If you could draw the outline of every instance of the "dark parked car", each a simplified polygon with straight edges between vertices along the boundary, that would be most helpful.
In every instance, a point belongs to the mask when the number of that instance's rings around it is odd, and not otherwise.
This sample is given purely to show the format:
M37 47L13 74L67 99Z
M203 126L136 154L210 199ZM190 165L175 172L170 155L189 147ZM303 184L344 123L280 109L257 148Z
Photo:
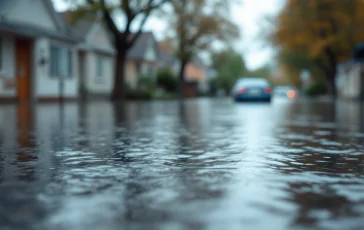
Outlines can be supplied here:
M272 89L271 85L266 79L262 78L239 78L241 79L237 80L233 87L232 91L232 95L235 101L263 101L270 102L272 97Z

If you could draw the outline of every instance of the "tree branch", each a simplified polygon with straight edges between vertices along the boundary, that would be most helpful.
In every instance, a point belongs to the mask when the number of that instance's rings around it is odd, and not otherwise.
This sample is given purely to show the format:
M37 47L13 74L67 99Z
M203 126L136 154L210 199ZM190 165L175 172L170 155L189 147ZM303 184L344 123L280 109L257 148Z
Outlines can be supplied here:
M109 11L108 11L106 7L105 0L100 0L101 6L101 10L102 8L104 18L108 27L111 31L115 37L119 37L120 36L120 32L116 26L115 23L112 18ZM93 0L88 0L90 3L90 1L93 2Z
M171 0L162 0L158 3L155 3L155 0L149 0L146 6L146 7L143 8L139 10L134 12L135 17L136 16L142 13L150 13L147 11L151 11L160 7L164 4L170 1Z

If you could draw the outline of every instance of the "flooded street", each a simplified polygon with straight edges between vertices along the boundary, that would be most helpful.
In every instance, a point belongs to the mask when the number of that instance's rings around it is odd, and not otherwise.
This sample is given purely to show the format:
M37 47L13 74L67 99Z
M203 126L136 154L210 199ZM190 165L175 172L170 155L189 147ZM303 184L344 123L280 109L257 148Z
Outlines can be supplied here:
M97 102L79 105L75 103L66 104L62 107L54 104L38 104L33 107L26 105L0 105L0 230L17 229L75 229L79 230L98 229L146 229L150 230L177 229L230 229L278 229L330 229L363 230L364 225L364 111L358 104L346 102L327 102L289 101L276 98L271 104L235 103L228 99L201 99L187 100L181 104L175 101L131 102L116 104Z

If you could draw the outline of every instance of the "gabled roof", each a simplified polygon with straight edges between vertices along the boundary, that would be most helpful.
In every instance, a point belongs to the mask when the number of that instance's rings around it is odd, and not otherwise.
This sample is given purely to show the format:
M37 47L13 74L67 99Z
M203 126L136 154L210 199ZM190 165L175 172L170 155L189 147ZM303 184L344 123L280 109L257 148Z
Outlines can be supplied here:
M38 27L31 25L25 25L21 23L9 22L6 21L2 22L0 20L0 30L10 32L16 34L18 34L29 37L33 37L44 36L62 40L69 42L77 42L77 40L67 34L65 34L48 30L43 28Z
M11 7L16 3L18 2L15 0L0 0L0 16L4 15L8 10Z
M153 42L158 58L159 56L159 52L158 48L157 43L154 36L152 32L142 32L129 51L127 57L128 60L143 60L148 47L148 42Z
M51 0L43 0L46 6L51 13L52 18L56 21L55 22L59 28L60 30L65 31L67 30L67 24L66 26L65 22L55 10L55 9Z
M67 27L65 23L55 10L51 1L52 0L42 0L50 14L56 25L58 31L52 31L48 29L42 28L35 25L30 25L26 23L22 23L6 20L7 13L11 11L14 6L15 8L17 4L24 0L0 0L0 29L17 34L33 37L42 36L47 36L59 39L70 41L75 41L68 32Z
M71 31L72 36L82 39L85 38L90 31L97 22L99 20L97 16L94 12L86 12L81 14L83 15L76 15L79 14L73 11L66 11L59 13L59 14L70 28L70 33Z

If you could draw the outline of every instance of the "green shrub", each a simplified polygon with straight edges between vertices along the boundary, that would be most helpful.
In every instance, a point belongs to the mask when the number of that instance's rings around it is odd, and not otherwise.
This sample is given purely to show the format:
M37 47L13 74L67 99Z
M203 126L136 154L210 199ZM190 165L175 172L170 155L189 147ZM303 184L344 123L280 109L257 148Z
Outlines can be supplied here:
M305 94L308 96L314 96L323 95L327 93L327 88L324 84L320 83L316 83L318 84L315 84L309 87L305 90Z
M127 92L127 97L128 99L137 100L145 100L152 99L153 97L153 90L149 89L145 89L139 88L140 89L129 90L128 94Z
M178 80L177 78L170 69L166 68L158 71L157 76L157 85L165 89L166 91L171 92L176 92L178 85Z
M211 97L212 96L211 92L199 92L198 95L200 97Z
M138 79L138 88L144 88L149 89L154 88L155 84L153 77L152 77L148 75L141 75Z

